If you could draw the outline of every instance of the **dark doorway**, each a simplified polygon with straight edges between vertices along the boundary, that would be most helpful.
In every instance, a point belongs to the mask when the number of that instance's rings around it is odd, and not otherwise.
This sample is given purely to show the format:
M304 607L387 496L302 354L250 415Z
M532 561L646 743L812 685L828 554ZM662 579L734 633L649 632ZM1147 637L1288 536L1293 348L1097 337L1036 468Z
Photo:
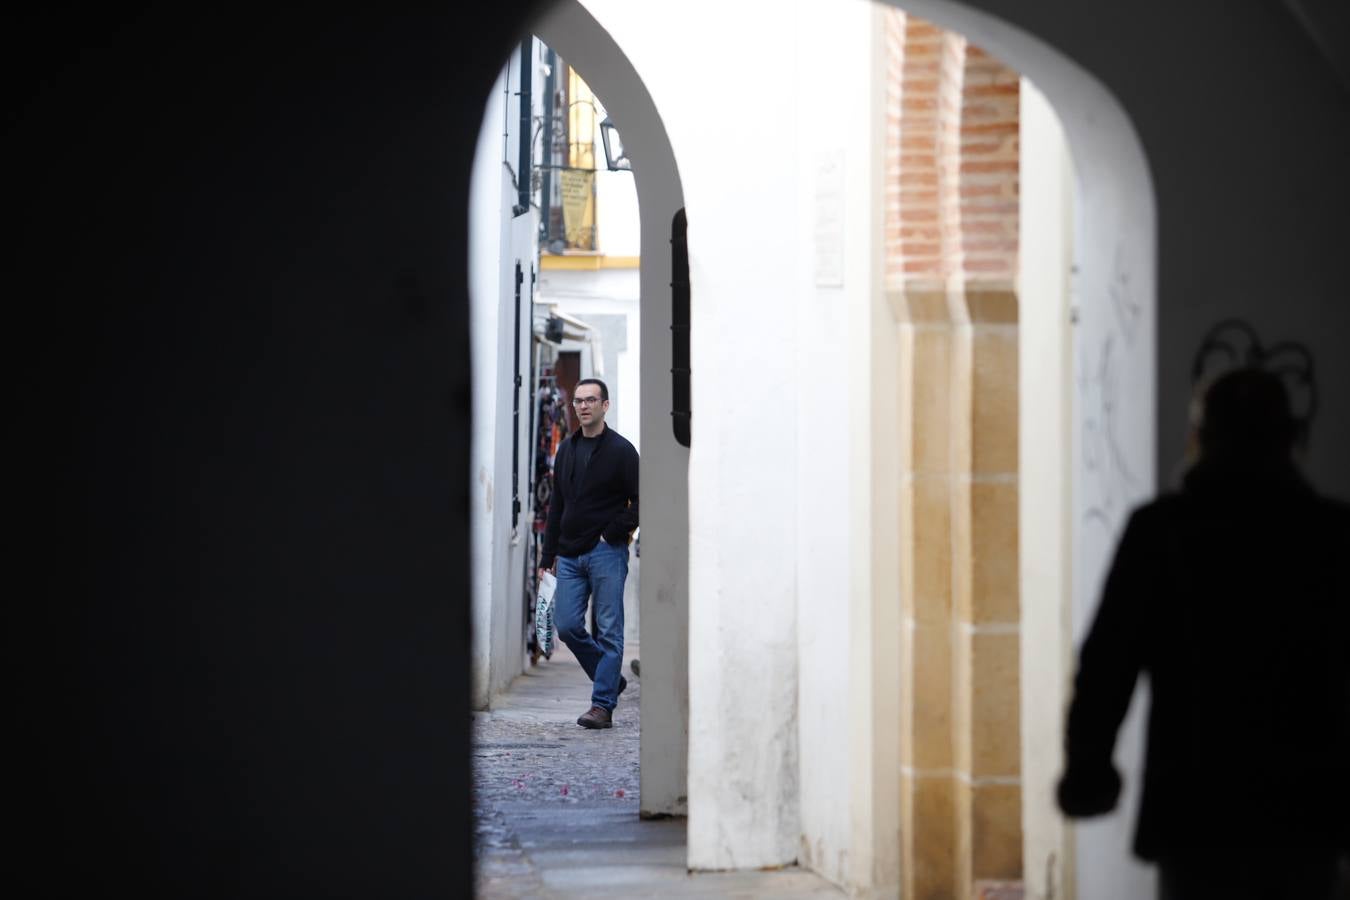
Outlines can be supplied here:
M555 366L557 385L564 393L569 433L578 428L579 424L571 405L571 401L576 386L581 377L581 370L580 351L564 351L559 353Z

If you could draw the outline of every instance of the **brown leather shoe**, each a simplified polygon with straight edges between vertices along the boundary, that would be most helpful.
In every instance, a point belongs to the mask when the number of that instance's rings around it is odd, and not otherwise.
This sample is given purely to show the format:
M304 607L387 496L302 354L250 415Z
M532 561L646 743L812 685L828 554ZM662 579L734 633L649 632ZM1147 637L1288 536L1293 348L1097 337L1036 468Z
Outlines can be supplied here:
M577 724L588 729L603 729L612 727L612 716L610 711L598 706L592 706L590 710L577 719Z

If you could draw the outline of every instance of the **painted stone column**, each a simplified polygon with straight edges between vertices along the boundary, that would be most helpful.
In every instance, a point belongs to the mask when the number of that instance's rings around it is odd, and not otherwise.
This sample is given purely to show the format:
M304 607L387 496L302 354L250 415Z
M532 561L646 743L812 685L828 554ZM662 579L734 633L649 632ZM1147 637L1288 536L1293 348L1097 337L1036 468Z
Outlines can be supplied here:
M896 151L887 156L887 295L899 327L900 511L902 884L906 898L974 897L978 881L1021 877L1021 802L1019 721L1018 443L1017 218L1017 76L959 36L897 13L886 34L892 59L888 133Z
M1018 300L1015 285L1018 264L1019 76L977 47L968 44L961 60L959 150L951 158L958 164L960 253L955 265L962 288L949 294L955 333L952 376L952 498L953 712L957 896L975 896L977 881L1020 880L1022 870L1020 723L1020 624L1018 456Z
M953 481L951 468L949 399L954 338L944 289L912 287L896 295L902 321L901 346L904 357L901 400L908 413L902 440L900 504L902 646L901 811L903 896L916 898L949 896L955 842L952 698L951 514Z
M1019 721L1018 432L1016 295L1010 290L982 291L968 289L963 296L967 322L953 327L951 536L952 540L952 714L957 896L973 896L976 880L1017 880L1021 875L1021 795Z

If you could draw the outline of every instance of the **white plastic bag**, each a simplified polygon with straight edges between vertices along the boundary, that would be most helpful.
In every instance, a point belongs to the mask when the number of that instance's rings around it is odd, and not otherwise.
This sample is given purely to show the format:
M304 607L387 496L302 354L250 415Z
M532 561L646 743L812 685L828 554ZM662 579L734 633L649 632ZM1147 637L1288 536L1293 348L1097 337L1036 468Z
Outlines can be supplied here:
M537 593L534 618L537 646L545 658L551 658L554 645L554 594L556 587L556 579L552 572L542 572Z

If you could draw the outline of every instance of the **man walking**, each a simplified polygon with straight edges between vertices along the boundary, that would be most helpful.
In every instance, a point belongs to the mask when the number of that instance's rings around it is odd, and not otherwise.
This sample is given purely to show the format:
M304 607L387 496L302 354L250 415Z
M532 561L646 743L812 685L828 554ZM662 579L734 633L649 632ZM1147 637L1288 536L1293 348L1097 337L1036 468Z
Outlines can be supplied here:
M1140 858L1158 863L1161 900L1222 897L1258 900L1328 900L1334 895L1338 857L1350 850L1350 680L1345 641L1350 624L1350 507L1318 495L1297 471L1291 453L1297 429L1279 376L1248 367L1225 375L1206 392L1196 437L1201 456L1186 475L1183 488L1135 510L1124 532L1096 616L1082 649L1066 731L1066 770L1058 786L1059 807L1071 817L1097 816L1115 807L1122 784L1112 759L1117 733L1141 673L1148 673L1152 695L1134 850Z
M591 708L576 721L585 728L610 728L618 696L628 684L621 674L624 630L623 591L628 569L628 545L638 524L638 454L632 444L604 423L609 406L608 389L602 381L590 377L577 383L572 402L581 426L559 446L555 459L552 497L544 539L540 572L552 571L556 574L555 619L560 639L569 647L593 682ZM588 600L594 596L596 635L588 633L585 622Z

